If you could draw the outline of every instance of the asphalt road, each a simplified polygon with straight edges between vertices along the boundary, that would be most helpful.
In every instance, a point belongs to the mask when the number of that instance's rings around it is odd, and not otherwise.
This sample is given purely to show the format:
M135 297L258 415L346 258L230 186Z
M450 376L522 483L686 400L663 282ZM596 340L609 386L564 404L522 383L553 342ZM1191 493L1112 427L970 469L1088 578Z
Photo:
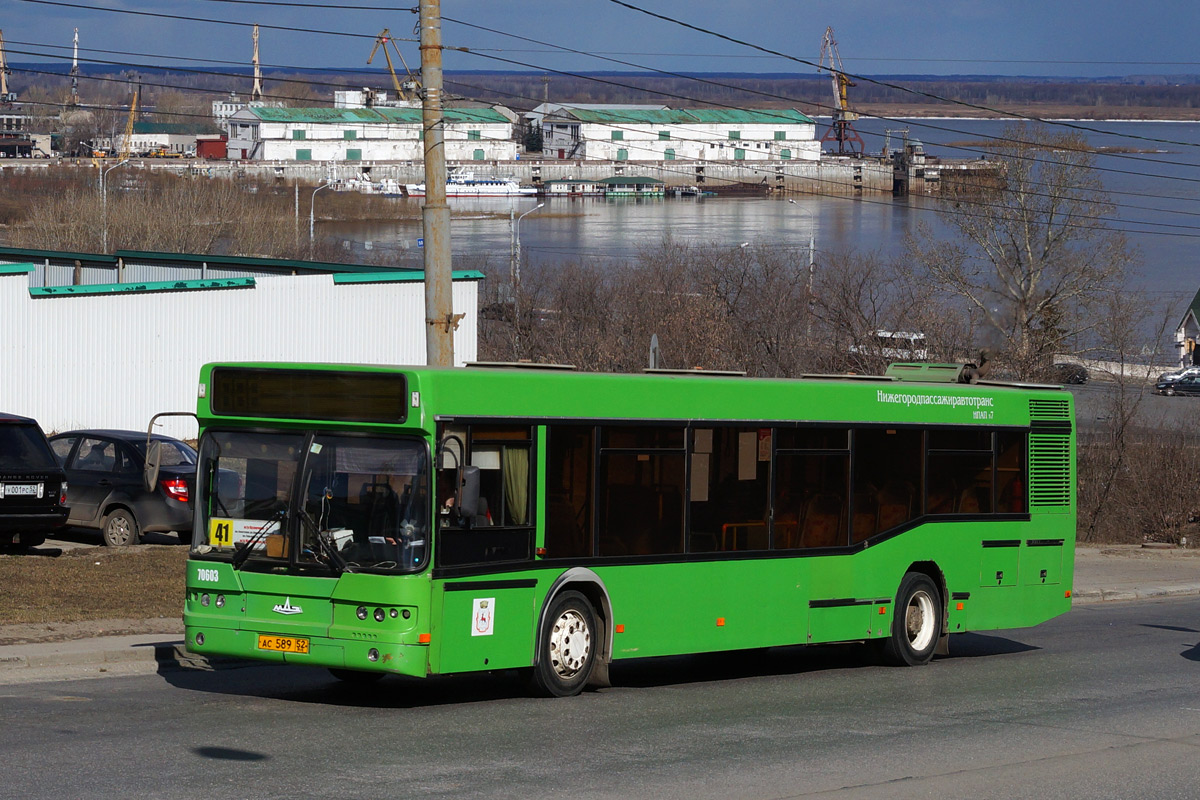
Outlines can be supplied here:
M956 636L952 656L913 670L863 665L858 647L774 650L746 655L655 660L613 668L617 687L565 700L530 699L513 675L418 681L390 678L368 689L352 689L315 670L258 667L212 672L186 670L120 678L0 687L0 745L4 763L0 797L339 798L802 798L1192 798L1200 791L1200 598L1087 605L1041 627L995 635Z
M1200 415L1200 397L1180 396L1167 397L1153 394L1153 386L1143 388L1140 396L1135 388L1130 388L1127 403L1136 404L1134 426L1150 429L1189 430L1194 429L1196 420ZM1116 385L1110 382L1096 380L1084 385L1067 387L1075 397L1077 425L1082 429L1098 427L1103 428L1111 424L1113 398L1116 392Z

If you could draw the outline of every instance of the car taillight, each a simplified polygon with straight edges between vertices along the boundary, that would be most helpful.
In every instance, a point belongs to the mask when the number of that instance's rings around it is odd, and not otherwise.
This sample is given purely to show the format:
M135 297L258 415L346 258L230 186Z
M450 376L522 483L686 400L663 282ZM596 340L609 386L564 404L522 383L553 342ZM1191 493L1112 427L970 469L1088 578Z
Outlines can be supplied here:
M161 485L169 498L175 499L184 502L188 500L189 494L188 485L186 480L181 478L174 478L161 480Z
M66 481L62 481L60 485L59 505L66 505L67 492L68 488L68 484Z

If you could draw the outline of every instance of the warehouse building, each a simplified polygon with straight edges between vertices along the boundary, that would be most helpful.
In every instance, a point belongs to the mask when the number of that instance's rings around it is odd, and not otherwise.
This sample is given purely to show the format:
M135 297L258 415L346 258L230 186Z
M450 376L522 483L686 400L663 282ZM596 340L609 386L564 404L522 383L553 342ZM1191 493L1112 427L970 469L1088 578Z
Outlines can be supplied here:
M796 160L819 161L821 144L816 140L816 121L795 109L764 110L631 108L627 107L591 108L564 106L542 118L543 157L570 160L626 160L783 161Z
M359 161L420 161L423 157L423 126L421 109L386 107L358 108L281 108L249 107L236 112L229 120L228 158L235 159L352 162ZM443 132L447 161L515 160L517 154L513 120L491 108L458 108L444 110L445 127Z
M375 266L121 251L113 256L1 248L0 253L0 359L11 379L0 382L0 411L35 417L48 432L87 427L143 430L156 412L194 410L199 367L214 360L245 360L383 364L426 364L423 272ZM456 270L452 283L453 312L465 314L453 336L456 366L476 359L477 289L482 273ZM160 432L181 437L195 436L195 425L185 418L168 418Z

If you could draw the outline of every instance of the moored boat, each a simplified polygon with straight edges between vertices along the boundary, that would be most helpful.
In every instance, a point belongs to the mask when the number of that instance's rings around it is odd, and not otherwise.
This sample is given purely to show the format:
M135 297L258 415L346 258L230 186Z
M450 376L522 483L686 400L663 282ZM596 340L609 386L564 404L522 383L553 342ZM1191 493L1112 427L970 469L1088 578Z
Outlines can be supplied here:
M456 171L449 174L446 186L446 197L532 196L536 194L536 188L521 186L514 178L478 177L470 172ZM405 184L405 193L411 197L424 197L426 193L426 183Z

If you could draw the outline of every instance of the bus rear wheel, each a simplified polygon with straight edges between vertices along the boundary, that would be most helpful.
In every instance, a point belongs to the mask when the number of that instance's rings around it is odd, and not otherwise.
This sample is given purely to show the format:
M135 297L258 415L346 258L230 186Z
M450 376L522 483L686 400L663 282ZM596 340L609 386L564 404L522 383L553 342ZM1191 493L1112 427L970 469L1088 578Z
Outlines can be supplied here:
M548 610L538 638L538 658L533 670L533 684L538 692L547 696L564 697L578 695L588 681L594 668L598 644L595 612L586 597L577 592L567 591L557 596Z
M879 641L879 652L885 663L897 666L916 666L928 663L933 655L941 635L942 609L941 595L934 581L924 573L910 572L905 575L898 590L892 624L891 636Z

